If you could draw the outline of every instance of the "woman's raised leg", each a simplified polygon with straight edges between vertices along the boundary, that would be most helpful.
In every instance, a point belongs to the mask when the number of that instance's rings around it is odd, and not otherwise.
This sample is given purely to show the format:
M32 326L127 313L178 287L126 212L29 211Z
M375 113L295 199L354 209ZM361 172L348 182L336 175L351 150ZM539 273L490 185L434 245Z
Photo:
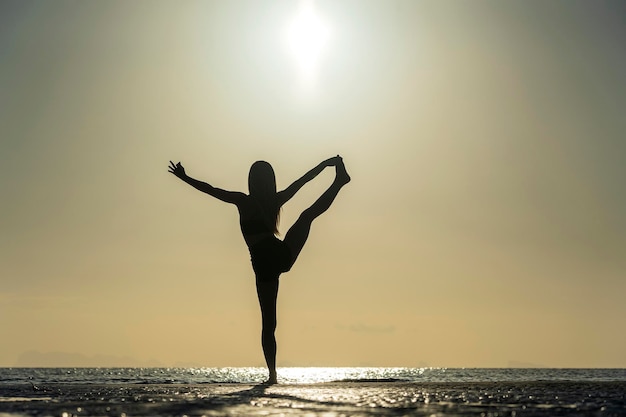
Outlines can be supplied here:
M263 281L256 281L257 293L260 305L262 316L262 330L261 341L265 359L269 372L269 377L266 383L273 384L277 383L276 364L276 356L277 346L275 337L276 323L277 325L276 314L277 298L279 283L278 276L275 280Z
M297 258L307 240L313 220L326 211L331 205L341 188L350 181L350 177L347 172L342 159L340 159L336 166L336 175L335 179L329 188L308 208L304 211L288 231L285 236L284 241L291 251L293 264Z

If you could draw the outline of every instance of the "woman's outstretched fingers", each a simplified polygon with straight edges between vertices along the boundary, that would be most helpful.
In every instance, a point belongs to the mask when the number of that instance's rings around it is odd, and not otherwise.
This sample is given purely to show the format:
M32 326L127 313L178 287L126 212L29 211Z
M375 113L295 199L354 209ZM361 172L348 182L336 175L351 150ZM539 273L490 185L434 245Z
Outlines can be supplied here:
M176 165L170 159L170 164L168 168L168 171L178 177L181 178L185 176L185 170L181 163L179 161Z

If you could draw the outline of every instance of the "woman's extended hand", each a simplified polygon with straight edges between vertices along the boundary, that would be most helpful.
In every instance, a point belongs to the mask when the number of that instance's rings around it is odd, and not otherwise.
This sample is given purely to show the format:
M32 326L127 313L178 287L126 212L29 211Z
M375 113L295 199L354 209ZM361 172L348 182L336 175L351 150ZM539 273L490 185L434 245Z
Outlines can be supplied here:
M332 157L322 162L322 165L325 167L333 166L337 166L337 164L343 159L338 155L333 157Z
M170 159L170 164L167 171L173 174L179 178L182 179L187 176L186 175L185 170L179 161L176 165Z

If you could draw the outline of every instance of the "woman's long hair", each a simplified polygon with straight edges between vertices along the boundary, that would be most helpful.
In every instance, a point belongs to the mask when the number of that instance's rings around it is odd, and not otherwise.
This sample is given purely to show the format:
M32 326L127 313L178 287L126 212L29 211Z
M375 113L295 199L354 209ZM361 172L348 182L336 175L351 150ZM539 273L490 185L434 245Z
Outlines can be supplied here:
M248 179L250 196L257 202L264 221L274 234L278 236L278 227L280 216L280 207L278 206L275 175L272 165L265 161L256 161L251 166Z

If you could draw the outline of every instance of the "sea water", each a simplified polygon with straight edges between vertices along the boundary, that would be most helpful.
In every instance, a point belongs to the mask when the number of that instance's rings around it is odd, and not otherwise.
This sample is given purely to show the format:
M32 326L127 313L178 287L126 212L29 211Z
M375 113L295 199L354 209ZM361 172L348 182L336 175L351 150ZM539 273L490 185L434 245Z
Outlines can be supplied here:
M2 368L0 372L0 417L43 416L293 416L345 417L350 416L478 416L484 417L519 416L626 416L626 369L485 369L425 368L278 368L279 385L262 385L267 370L260 368Z
M347 381L396 381L422 383L427 382L521 382L544 381L577 381L581 382L602 381L619 381L626 382L626 369L600 369L502 368L409 368L399 367L391 368L369 367L288 367L278 369L280 383L301 384ZM64 383L97 384L125 383L134 384L187 384L232 383L252 384L262 382L267 376L266 368L244 367L225 367L223 368L0 368L0 384L30 383L37 384Z

